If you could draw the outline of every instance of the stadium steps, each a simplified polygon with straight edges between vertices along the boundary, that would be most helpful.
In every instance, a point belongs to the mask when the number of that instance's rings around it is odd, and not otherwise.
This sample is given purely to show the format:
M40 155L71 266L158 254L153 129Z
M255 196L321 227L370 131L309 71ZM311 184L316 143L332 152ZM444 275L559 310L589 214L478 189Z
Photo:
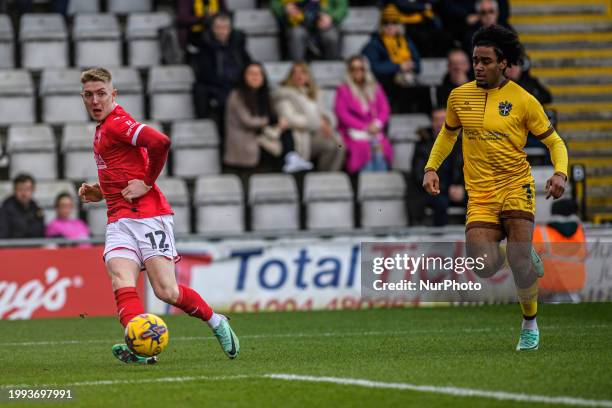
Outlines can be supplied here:
M601 66L597 67L553 67L555 68L534 67L530 72L548 86L557 85L599 84L612 84L612 67L606 67Z
M557 102L612 102L612 83L610 84L588 84L574 85L550 85L549 89L554 95L554 100Z
M532 50L548 50L571 49L603 49L612 47L612 33L604 32L605 33L579 32L570 32L568 33L557 33L543 34L539 33L525 34L520 35L520 39L527 49Z
M528 53L533 67L602 67L600 66L612 67L612 48L606 48L604 49L578 49L530 50Z
M548 86L553 95L553 104L547 107L557 110L558 131L566 141L570 157L570 164L583 164L587 173L587 215L592 219L602 214L612 214L612 162L612 0L511 0L512 15L510 22L518 32L531 61L532 74Z

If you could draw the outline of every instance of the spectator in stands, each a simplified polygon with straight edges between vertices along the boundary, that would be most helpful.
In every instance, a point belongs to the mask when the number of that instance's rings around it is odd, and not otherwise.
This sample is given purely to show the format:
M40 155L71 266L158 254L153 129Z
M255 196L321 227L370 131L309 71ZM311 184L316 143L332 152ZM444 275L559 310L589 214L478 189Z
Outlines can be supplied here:
M56 197L55 201L56 219L47 225L45 231L45 236L50 237L58 237L70 239L81 239L88 238L90 234L88 227L81 219L73 218L73 214L75 206L72 196L66 192L62 192Z
M349 173L355 173L363 170L368 171L388 171L392 158L392 147L384 132L390 113L390 107L383 89L376 81L368 66L366 58L359 56L353 56L347 60L347 76L345 82L337 90L335 100L335 111L338 121L338 129L344 141L347 151L346 168Z
M317 169L321 171L338 171L342 168L345 152L341 141L334 131L331 112L325 112L318 102L318 89L310 73L308 65L303 62L297 62L292 65L288 77L281 83L281 87L274 92L274 99L276 108L279 115L287 119L289 126L293 131L296 151L301 157L307 160L315 160L317 164Z
M442 108L432 110L432 128L420 129L419 134L421 138L415 148L411 173L414 184L418 193L413 195L409 203L409 210L413 223L420 223L424 217L424 211L426 204L433 209L433 220L434 226L443 226L449 223L448 208L451 203L465 206L466 196L463 179L463 163L460 140L456 143L451 153L438 172L440 180L440 194L436 196L430 196L422 189L422 182L424 174L424 169L436 138L445 123L446 110Z
M256 172L277 171L293 172L312 169L313 165L299 156L294 150L293 134L289 128L287 119L278 116L272 103L266 76L262 65L256 62L252 62L244 69L237 87L230 93L226 115L227 141L225 147L224 163L228 166L226 170L240 176L245 184L249 175Z
M188 54L195 55L198 51L201 41L202 34L209 25L211 18L219 12L228 12L224 0L177 0L177 22L179 30L179 41L182 47L186 50Z
M437 103L441 105L446 105L448 97L453 89L466 83L473 79L471 73L470 60L467 54L462 49L452 49L447 56L448 66L448 71L443 80L442 84L436 88Z
M308 51L317 58L332 60L340 58L340 33L338 27L347 14L348 10L348 0L301 0L297 1L271 0L270 4L273 12L279 21L286 38L289 58L294 61L301 61L306 60Z
M403 24L405 35L413 40L419 53L423 57L444 57L453 45L452 37L442 29L441 22L434 12L433 5L436 1L428 0L383 0L383 12L386 11L399 14L401 24Z
M383 87L391 102L392 112L416 112L429 108L429 88L417 87L416 76L420 71L420 56L411 39L402 34L399 14L391 8L383 10L381 18L381 30L373 34L361 53L368 58L373 73Z
M239 80L244 67L252 60L246 49L246 41L245 36L241 31L232 29L230 16L224 13L218 13L211 19L211 29L203 32L200 50L195 59L196 74L196 82L194 86L194 101L197 118L209 117L215 120L222 136L224 134L224 115L226 99Z
M479 17L476 6L477 0L438 0L433 9L440 15L445 30L449 32L458 44L459 47L463 41L467 32L473 28L479 21ZM508 0L497 0L499 13L498 18L498 23L502 25L507 26L510 12L509 7Z
M481 0L476 3L476 11L479 18L477 23L467 28L467 30L463 40L463 49L471 56L472 46L472 38L475 32L482 27L489 27L496 24L503 25L504 27L514 31L514 29L507 23L502 24L499 20L499 3L495 0Z
M32 198L35 187L35 182L32 176L28 174L20 174L13 180L14 194L3 202L0 212L0 238L31 238L44 237L44 215L42 210Z

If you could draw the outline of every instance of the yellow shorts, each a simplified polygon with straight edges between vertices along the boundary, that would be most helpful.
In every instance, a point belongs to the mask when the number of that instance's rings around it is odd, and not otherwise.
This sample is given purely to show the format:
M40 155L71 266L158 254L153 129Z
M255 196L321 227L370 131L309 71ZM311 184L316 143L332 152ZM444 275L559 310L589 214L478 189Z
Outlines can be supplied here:
M467 208L466 230L473 228L491 228L503 230L502 223L502 219L525 219L534 222L535 208L535 189L534 182L532 181L523 185L504 188L496 191L484 192L473 191L469 193Z

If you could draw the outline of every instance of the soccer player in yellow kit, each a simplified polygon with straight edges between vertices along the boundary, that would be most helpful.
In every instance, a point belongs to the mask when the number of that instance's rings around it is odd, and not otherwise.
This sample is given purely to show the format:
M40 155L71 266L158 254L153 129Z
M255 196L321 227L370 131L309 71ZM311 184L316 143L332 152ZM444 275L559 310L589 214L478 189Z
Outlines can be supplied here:
M436 171L451 151L459 133L463 128L462 145L464 160L464 175L468 197L466 228L466 245L468 256L481 257L485 254L485 269L473 271L482 277L490 277L498 271L507 257L517 288L518 299L522 310L523 320L517 350L536 350L539 345L539 332L536 320L537 308L537 284L544 271L540 260L532 247L535 207L535 190L533 177L523 149L529 131L548 147L554 167L554 173L546 184L547 197L559 198L563 194L567 177L568 156L565 145L550 123L540 103L531 95L504 75L506 67L519 63L524 51L515 33L500 26L492 26L478 30L473 37L473 66L476 80L465 84L453 90L448 99L445 125L438 135L426 165L423 186L430 195L439 194L439 181ZM499 242L507 236L506 254L500 249Z

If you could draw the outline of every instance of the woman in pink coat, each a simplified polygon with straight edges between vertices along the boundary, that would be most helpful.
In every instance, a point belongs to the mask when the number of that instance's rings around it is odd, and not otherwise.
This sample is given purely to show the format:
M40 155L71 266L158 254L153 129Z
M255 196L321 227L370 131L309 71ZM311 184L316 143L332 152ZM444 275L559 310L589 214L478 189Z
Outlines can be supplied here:
M338 129L345 142L347 154L346 166L349 173L356 173L362 171L388 171L392 160L392 147L384 132L384 128L389 119L390 109L386 96L382 88L376 81L363 57L359 56L353 56L347 60L347 77L345 82L337 89L335 101L335 111L338 121Z

